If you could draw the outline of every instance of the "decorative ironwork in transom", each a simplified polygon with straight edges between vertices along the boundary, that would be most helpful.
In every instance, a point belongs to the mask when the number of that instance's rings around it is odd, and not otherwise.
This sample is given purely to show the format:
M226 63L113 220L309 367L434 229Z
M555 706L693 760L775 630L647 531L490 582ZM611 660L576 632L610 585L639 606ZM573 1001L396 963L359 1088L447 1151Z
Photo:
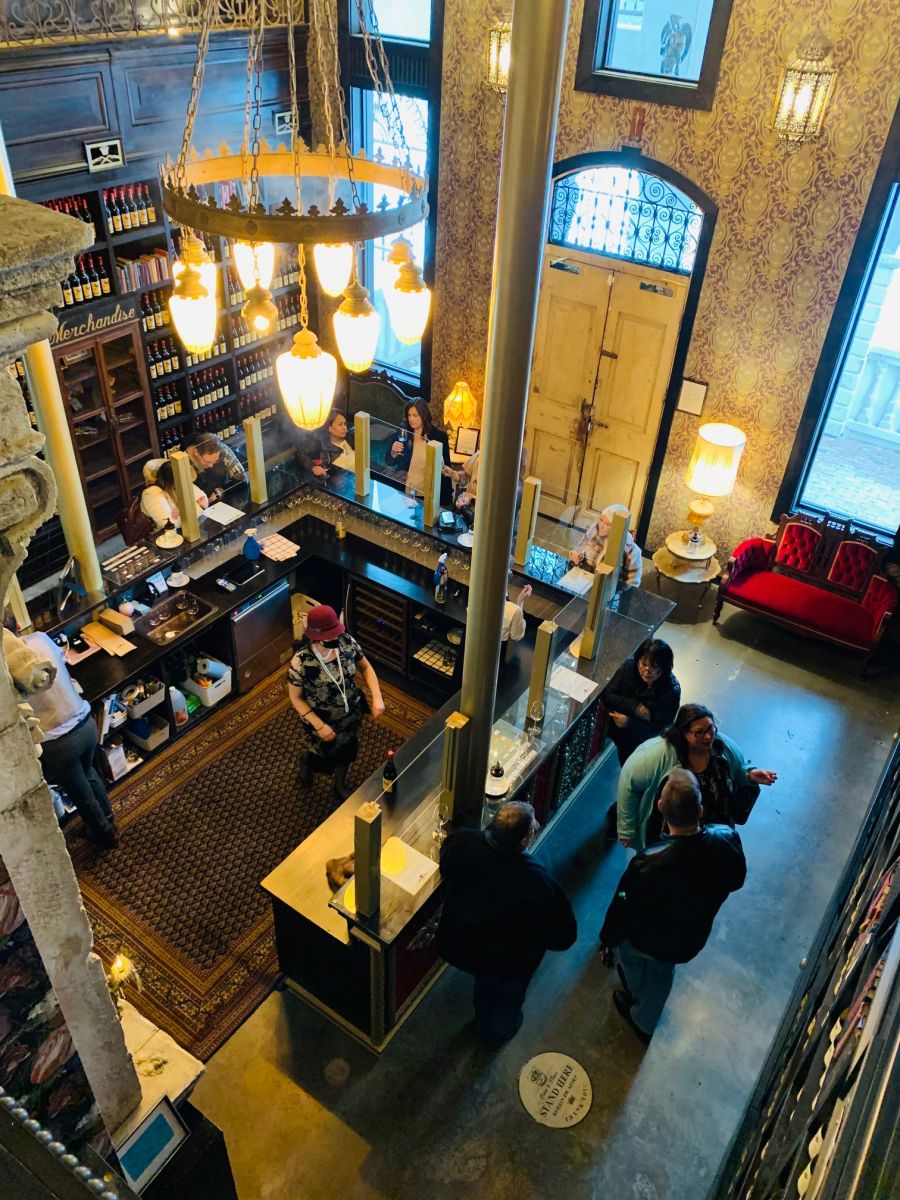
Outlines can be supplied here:
M601 166L582 170L558 179L554 185L550 221L549 241L554 245L585 250L638 263L689 276L693 267L703 216L701 209L684 194L656 176L636 169L617 166Z

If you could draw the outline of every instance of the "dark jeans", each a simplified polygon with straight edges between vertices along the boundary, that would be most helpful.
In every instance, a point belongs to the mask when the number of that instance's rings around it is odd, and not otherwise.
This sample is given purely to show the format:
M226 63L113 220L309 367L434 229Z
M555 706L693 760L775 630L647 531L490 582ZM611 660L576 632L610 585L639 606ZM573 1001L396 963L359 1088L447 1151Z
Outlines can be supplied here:
M46 781L64 789L87 827L97 833L108 834L112 832L111 818L112 814L105 785L93 764L98 742L96 725L90 713L78 726L60 737L42 743L41 763Z
M675 971L675 964L656 959L640 951L625 940L618 948L620 963L628 990L636 1001L630 1013L632 1020L645 1033L652 1034L659 1021L673 984Z
M474 1030L479 1037L489 1041L502 1041L512 1037L518 1030L522 1021L522 1006L532 973L522 976L506 977L488 973L475 974L473 1000L475 1009Z

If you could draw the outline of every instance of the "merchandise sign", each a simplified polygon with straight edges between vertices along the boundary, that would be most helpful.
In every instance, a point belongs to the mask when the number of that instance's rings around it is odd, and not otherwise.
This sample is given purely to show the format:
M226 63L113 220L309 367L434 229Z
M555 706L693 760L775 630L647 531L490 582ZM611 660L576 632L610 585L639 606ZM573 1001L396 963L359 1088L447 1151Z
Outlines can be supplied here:
M112 298L104 303L93 304L88 311L77 311L59 315L58 327L49 339L51 346L57 346L82 337L102 332L137 319L139 315L137 302L133 299L122 299Z
M592 1085L586 1070L568 1055L558 1052L545 1052L534 1057L525 1064L519 1073L519 1094L525 1109L539 1123L552 1128L564 1128L578 1124L587 1114L592 1104Z

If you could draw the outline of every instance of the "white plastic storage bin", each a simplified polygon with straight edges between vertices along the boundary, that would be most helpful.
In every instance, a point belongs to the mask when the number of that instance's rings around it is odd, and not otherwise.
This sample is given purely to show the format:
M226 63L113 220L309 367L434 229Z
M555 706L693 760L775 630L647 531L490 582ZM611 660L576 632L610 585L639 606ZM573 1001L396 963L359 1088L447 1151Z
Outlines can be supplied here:
M189 677L179 684L182 689L198 697L203 707L212 707L232 691L232 669L210 655L197 655L207 658L210 663L216 664L222 668L224 673L221 678L215 680L207 687L201 687L194 679Z
M166 695L166 690L160 681L156 681L160 683L156 691L149 696L132 705L126 705L128 718L134 718L141 717L149 711L163 702Z
M132 742L146 751L153 750L168 740L170 736L170 727L168 721L163 717L154 714L149 719L152 728L146 738L142 737L135 733L130 723L125 725L124 735Z

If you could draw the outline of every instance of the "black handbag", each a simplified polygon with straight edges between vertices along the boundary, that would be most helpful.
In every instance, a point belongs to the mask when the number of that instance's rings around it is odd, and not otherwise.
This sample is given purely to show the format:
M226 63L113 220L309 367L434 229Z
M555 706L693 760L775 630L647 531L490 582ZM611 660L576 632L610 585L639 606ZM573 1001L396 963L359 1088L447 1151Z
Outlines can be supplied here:
M731 808L735 825L745 825L760 793L760 785L749 781L735 787Z

